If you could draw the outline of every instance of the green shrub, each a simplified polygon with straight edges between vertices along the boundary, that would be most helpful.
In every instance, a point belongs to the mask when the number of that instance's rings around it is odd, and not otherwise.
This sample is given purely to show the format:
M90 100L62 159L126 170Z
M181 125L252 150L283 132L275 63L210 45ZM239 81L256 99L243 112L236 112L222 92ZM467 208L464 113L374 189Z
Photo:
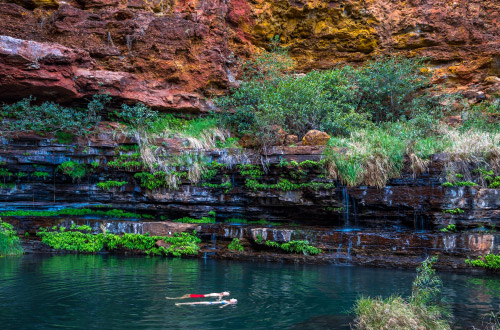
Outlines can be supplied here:
M74 131L81 132L92 126L96 122L94 118L90 118L86 109L72 108L66 108L52 102L46 102L39 105L34 105L35 98L30 97L9 105L6 104L2 105L1 115L10 119L2 122L2 129L6 130L15 131L31 130L40 131Z
M58 131L59 132L56 132L55 136L59 144L69 144L73 141L74 137L75 136L71 133Z
M76 179L79 180L84 177L86 173L86 169L84 164L81 164L74 161L65 161L57 167L57 170L59 170L63 172L63 174L68 175L74 180Z
M309 244L308 240L293 240L288 242L282 243L271 241L265 241L265 245L269 247L279 249L284 251L288 253L302 254L309 255L316 255L322 252L321 250Z
M130 124L133 128L140 129L146 129L152 126L154 122L158 121L158 114L156 111L152 110L143 104L139 103L133 106L129 106L123 103L121 111L116 113L118 117L122 119L126 122Z
M22 254L23 250L20 244L20 240L16 232L11 224L4 222L0 218L0 257L9 255L13 255Z
M302 136L310 129L317 129L326 131L332 134L347 134L354 129L366 126L368 122L366 115L354 111L356 105L354 101L356 90L350 78L355 74L355 70L347 65L345 68L320 72L314 71L302 76L288 75L287 71L290 67L290 61L287 53L281 49L274 47L275 51L270 53L266 52L246 64L252 69L250 74L245 75L239 88L232 90L231 95L217 99L215 103L225 111L220 118L223 125L236 132L253 136L261 145L267 146L277 142L277 127L282 127L290 133Z
M454 232L458 229L456 229L456 225L452 224L450 224L446 227L441 229L440 231L443 232Z
M358 72L356 84L358 88L357 103L357 110L367 111L372 117L375 122L380 122L397 120L403 117L410 117L423 107L428 111L430 107L428 102L422 103L432 97L428 95L422 96L417 95L418 92L429 85L431 76L430 71L425 69L425 59L418 58L395 57L387 57L366 63Z
M500 269L500 255L491 254L487 254L489 255L479 257L476 259L466 259L465 262L470 265L476 267L478 267L488 269L496 270Z
M425 260L417 270L417 276L413 284L412 295L408 301L398 296L392 296L386 299L380 297L376 298L372 298L362 297L357 300L354 309L356 316L355 322L352 328L360 330L391 329L411 330L416 329L443 330L447 330L451 329L449 324L443 317L443 311L439 304L441 300L441 289L442 283L432 267L437 258L433 257Z
M237 251L239 252L243 252L244 250L243 244L242 246L238 238L233 238L232 242L228 245L228 249L231 250Z

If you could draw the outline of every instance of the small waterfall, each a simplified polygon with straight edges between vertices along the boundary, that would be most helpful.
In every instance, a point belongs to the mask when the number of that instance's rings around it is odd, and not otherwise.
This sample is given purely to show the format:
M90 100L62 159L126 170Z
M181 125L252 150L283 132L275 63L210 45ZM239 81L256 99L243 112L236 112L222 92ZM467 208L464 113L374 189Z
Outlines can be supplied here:
M344 206L344 220L345 228L349 228L350 227L349 220L349 197L347 187L344 186L342 189L342 202Z
M347 257L350 261L351 259L351 253L352 243L351 238L349 238L348 247L347 253Z

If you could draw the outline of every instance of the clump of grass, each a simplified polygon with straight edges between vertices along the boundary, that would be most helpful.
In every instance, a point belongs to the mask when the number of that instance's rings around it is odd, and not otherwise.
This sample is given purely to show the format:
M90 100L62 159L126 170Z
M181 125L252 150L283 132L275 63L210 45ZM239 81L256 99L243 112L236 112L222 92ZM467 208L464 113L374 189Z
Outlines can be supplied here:
M380 187L384 187L388 179L399 176L402 169L406 145L399 137L393 136L387 132L381 129L373 129L371 130L363 130L352 133L349 138L332 138L328 146L325 150L324 156L328 164L327 168L331 177L340 181L349 186L354 186L363 184Z
M354 325L354 329L361 330L397 329L406 330L423 329L438 330L446 330L451 329L449 323L443 318L443 309L439 306L442 283L432 267L437 257L427 258L417 269L417 276L413 283L412 296L407 300L395 295L385 299L380 297L374 298L362 297L357 300L354 309L356 316Z

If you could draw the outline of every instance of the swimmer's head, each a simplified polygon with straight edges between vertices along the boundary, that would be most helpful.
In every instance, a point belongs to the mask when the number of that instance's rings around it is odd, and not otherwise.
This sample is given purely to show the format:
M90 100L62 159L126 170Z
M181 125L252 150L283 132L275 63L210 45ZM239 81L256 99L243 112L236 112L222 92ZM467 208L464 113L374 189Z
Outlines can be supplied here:
M235 298L231 299L230 298L229 303L234 304L238 303L237 302L237 299L233 299Z
M230 294L230 292L222 292L222 296L229 296Z

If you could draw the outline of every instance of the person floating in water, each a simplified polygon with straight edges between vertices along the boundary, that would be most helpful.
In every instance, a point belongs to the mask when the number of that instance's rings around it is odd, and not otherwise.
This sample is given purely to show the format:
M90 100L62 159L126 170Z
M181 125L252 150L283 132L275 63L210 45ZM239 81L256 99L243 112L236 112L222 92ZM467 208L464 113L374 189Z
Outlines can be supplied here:
M194 302L182 303L178 303L174 304L177 306L186 305L222 305L218 308L222 308L228 306L228 305L237 304L237 299L232 299L228 300L224 300L210 301Z
M202 298L215 297L219 300L217 301L221 301L224 296L229 296L230 294L230 292L222 292L220 293L199 294L187 294L180 297L166 297L166 299L178 299L197 298Z

